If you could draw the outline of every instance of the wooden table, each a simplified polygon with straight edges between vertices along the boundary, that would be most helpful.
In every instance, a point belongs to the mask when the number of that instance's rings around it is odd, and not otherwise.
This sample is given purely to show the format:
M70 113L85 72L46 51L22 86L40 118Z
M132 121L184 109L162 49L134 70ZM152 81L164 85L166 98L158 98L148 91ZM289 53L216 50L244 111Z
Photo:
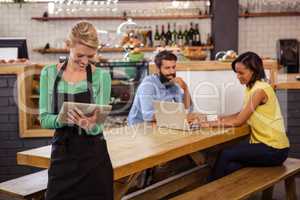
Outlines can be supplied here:
M236 139L240 138L249 134L249 127L245 125L241 127L228 129L222 128L204 129L188 132L155 127L154 125L148 124L142 124L132 127L125 127L113 129L110 131L104 133L107 141L109 153L111 158L114 170L114 176L115 182L118 182L118 186L115 187L116 199L119 199L126 193L130 186L136 179L140 173L144 170L175 159L183 156L190 155L214 146L220 144ZM17 163L21 165L26 165L44 168L49 166L51 146L46 146L44 147L38 148L17 153ZM122 178L127 180L121 183L115 180L121 180Z

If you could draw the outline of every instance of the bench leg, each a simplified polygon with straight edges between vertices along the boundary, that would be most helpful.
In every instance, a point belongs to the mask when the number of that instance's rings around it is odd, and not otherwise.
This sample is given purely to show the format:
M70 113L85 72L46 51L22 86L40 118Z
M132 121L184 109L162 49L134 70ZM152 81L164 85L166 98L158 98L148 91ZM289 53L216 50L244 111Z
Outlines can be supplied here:
M295 177L293 176L290 177L285 180L286 199L289 200L297 200L296 188Z
M264 190L262 196L262 200L272 200L273 198L272 199L273 195L273 192L274 186L272 186Z
M41 192L28 196L24 199L28 200L44 200L45 198L45 192L47 191L41 191Z
M115 181L114 184L114 199L117 200L121 200L122 196L124 196L126 193L130 188L136 181L138 177L141 173L142 172L138 172L138 173L132 175L126 178L124 178L124 182L119 181Z

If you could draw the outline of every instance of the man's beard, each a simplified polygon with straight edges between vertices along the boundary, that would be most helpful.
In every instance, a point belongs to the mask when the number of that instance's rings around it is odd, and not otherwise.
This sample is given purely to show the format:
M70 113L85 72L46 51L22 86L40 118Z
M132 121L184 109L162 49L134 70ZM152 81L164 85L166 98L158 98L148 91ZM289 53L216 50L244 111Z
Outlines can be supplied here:
M167 78L171 75L174 77L172 79L176 77L176 74L169 74L168 76L164 75L160 72L159 73L159 78L162 84L166 86L167 87L174 85L174 83L169 81L171 81L171 79Z

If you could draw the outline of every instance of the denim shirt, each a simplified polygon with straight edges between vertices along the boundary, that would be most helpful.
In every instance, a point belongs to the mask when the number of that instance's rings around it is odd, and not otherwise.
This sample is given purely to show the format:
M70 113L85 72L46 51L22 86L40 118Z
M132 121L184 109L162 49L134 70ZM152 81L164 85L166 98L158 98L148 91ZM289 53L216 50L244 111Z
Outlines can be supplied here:
M158 75L151 75L144 78L144 79L138 88L134 100L133 104L129 113L128 120L128 125L132 125L144 122L144 121L149 122L153 120L154 109L153 104L154 100L164 101L177 102L183 102L184 94L179 86L180 85L175 84L167 87L161 83Z

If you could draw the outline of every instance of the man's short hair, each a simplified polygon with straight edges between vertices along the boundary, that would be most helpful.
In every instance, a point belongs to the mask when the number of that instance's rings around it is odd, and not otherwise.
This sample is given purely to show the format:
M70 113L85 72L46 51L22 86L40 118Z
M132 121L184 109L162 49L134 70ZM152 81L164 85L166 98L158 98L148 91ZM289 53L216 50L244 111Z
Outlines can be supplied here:
M165 50L160 52L155 56L155 57L154 61L157 67L160 68L161 68L162 62L163 60L176 61L177 61L177 56L170 51Z

